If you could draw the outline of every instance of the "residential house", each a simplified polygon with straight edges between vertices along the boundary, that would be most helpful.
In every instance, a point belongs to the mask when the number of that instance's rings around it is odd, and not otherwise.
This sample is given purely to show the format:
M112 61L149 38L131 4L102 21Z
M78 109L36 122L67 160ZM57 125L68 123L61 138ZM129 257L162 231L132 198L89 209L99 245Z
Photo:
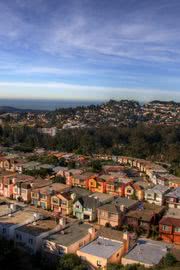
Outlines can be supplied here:
M0 171L0 196L5 196L5 193L9 195L11 192L9 191L13 189L7 190L8 179L10 176L12 177L17 174L11 172L5 171ZM4 188L6 184L6 192L4 192Z
M49 210L51 209L51 197L58 193L62 192L66 190L68 190L68 186L64 184L58 183L54 183L52 184L47 186L41 187L36 188L31 191L31 204L37 207L40 207L44 209Z
M170 190L171 189L167 186L157 185L153 187L153 188L145 190L145 200L150 203L154 203L154 204L162 206L164 204L165 200L165 194L167 194Z
M22 185L30 182L32 182L36 179L32 176L20 174L16 174L12 179L13 187L12 199L19 200L22 198Z
M73 183L72 181L73 186L78 186L84 188L88 188L86 189L92 190L89 187L90 184L88 183L91 182L91 179L94 180L96 176L97 175L91 172L86 172L81 174L75 175L73 177Z
M113 175L113 179L112 177L112 174L111 177L112 179L108 179L110 180L106 182L106 192L109 194L111 194L115 196L125 196L125 190L126 186L130 185L131 184L133 180L129 178L125 177L121 177L123 178Z
M166 200L166 204L167 204L169 208L176 208L180 209L180 187L178 187L174 189L170 192L165 195Z
M112 172L115 173L122 173L124 169L124 166L116 165L104 165L102 168L105 173L108 174Z
M125 215L129 210L137 208L138 204L138 201L132 200L133 199L121 198L121 197L116 199L110 203L100 206L97 211L98 211L98 224L102 226L106 226L107 224L113 227L118 227L122 225Z
M93 241L92 241L88 244L82 247L77 251L77 255L87 262L94 268L99 269L97 268L106 269L108 264L117 264L121 263L121 259L123 255L127 252L127 244L128 238L126 232L123 236L123 240L120 236L118 238L114 239L113 238L113 230L110 232L112 232L109 238L106 236L99 236Z
M66 177L66 173L68 172L68 167L64 167L58 166L54 168L53 167L53 171L57 176Z
M27 208L24 208L19 211L11 213L8 216L6 215L0 217L0 236L9 240L12 239L13 241L14 237L15 229L26 224L32 223L33 222L38 219L39 219L39 215L34 213L31 209Z
M24 202L29 203L31 202L31 194L33 189L35 189L44 187L48 186L52 184L52 181L44 179L39 178L35 178L31 181L27 181L20 184L19 187L20 191L18 199L19 199Z
M28 161L30 162L21 163L23 164L18 164L17 168L16 168L19 173L25 173L26 171L30 171L38 169L36 168L42 163L35 161Z
M56 222L54 219L42 217L42 218L37 220L32 223L29 223L19 227L15 229L15 235L14 239L16 246L23 248L29 252L27 253L34 254L41 250L43 241L43 239L47 237L52 234L57 232L63 228L63 225Z
M3 156L1 157L0 158L0 168L6 171L16 172L15 171L15 159L12 157L7 157Z
M173 209L169 209L165 216L160 220L159 225L159 233L161 238L166 242L171 242L176 244L180 244L180 209L171 208Z
M65 173L66 177L66 183L67 185L72 187L73 185L74 187L74 177L77 177L83 173L83 170L79 169L73 169L69 170Z
M127 185L126 184L124 191L124 196L128 198L136 198L141 201L144 199L144 190L142 186L137 183L131 183Z
M10 215L22 209L21 208L21 207L15 204L11 203L7 203L3 201L0 201L0 217Z
M81 197L74 202L73 207L73 215L77 217L78 219L83 220L87 220L92 221L96 220L97 216L97 209L99 206L109 202L113 200L113 196L107 194L99 193L93 193L92 195L86 196Z
M66 192L58 193L51 197L51 210L58 214L64 215L68 215L72 214L73 210L73 204L74 200L76 197L77 196L73 193L69 191ZM74 196L75 195L75 198Z
M153 226L157 226L160 219L165 211L165 207L159 206L153 204L145 203L140 203L137 209L129 211L126 215L124 224L131 227L135 230L139 231L143 233L148 234L151 232Z
M61 256L64 254L68 254L68 253L72 254L76 254L77 250L90 242L95 239L96 235L95 229L91 226L89 224L85 224L80 222L76 222L67 226L62 230L54 234L52 234L48 237L44 239L43 244L43 252L48 255L54 255L57 257Z
M175 188L180 187L180 177L176 177L174 176L173 178L169 179L169 187L171 187Z
M151 239L140 238L137 242L135 246L124 256L123 255L121 263L125 266L125 265L140 264L148 268L159 264L169 251L170 247L169 247L164 243L159 241L149 240Z
M103 175L102 175L98 177L96 176L91 176L93 177L89 178L88 183L88 189L93 192L98 192L105 193L106 191L106 181L107 177ZM108 175L108 179L109 177L113 178L112 177Z

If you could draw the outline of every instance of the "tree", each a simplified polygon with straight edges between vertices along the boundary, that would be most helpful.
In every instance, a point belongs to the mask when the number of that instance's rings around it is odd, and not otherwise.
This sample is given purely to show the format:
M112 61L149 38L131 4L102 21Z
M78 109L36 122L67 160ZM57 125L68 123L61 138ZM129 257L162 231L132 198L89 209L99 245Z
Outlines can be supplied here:
M66 184L66 181L65 177L61 176L55 176L53 179L53 183L59 183Z
M82 264L81 260L77 255L73 254L65 254L65 255L61 257L58 263L57 270L87 270L87 265L83 264Z
M176 262L177 261L173 254L169 253L166 253L168 254L164 257L163 262L163 266L168 267L169 266L173 266Z
M100 160L93 160L91 164L93 172L100 172L102 169L102 165Z

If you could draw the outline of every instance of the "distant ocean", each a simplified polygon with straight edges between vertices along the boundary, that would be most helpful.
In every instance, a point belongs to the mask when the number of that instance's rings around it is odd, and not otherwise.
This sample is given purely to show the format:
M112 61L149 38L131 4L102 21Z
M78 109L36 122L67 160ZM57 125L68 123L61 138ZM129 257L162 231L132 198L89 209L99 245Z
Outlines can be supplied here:
M58 108L64 108L81 106L85 106L94 104L95 105L102 103L104 101L95 101L87 100L89 101L83 100L85 101L79 100L40 100L20 99L0 99L0 106L5 106L23 109L45 110L54 110Z

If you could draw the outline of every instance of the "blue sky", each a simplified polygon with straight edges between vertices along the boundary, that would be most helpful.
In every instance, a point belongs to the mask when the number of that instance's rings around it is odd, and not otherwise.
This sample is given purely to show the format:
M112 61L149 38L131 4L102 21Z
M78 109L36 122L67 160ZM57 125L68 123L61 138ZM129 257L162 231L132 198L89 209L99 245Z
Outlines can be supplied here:
M180 101L180 0L70 0L0 0L0 98L36 98L98 100L113 98L119 99L126 98L143 101L155 99L172 100Z

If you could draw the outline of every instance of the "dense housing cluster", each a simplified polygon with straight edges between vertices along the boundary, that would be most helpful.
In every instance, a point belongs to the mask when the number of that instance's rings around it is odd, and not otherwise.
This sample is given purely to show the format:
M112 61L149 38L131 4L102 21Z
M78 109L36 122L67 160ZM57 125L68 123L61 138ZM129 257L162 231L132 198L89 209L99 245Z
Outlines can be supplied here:
M0 236L13 241L16 245L32 254L39 252L51 258L62 256L62 254L72 253L76 254L95 268L101 267L105 269L109 263L127 264L138 263L148 267L158 264L167 253L174 248L174 244L180 245L180 178L169 173L167 169L156 163L131 157L106 155L83 156L70 153L63 153L56 151L46 151L42 149L36 149L34 153L8 155L2 152L0 159ZM37 173L43 170L47 171L45 176Z

